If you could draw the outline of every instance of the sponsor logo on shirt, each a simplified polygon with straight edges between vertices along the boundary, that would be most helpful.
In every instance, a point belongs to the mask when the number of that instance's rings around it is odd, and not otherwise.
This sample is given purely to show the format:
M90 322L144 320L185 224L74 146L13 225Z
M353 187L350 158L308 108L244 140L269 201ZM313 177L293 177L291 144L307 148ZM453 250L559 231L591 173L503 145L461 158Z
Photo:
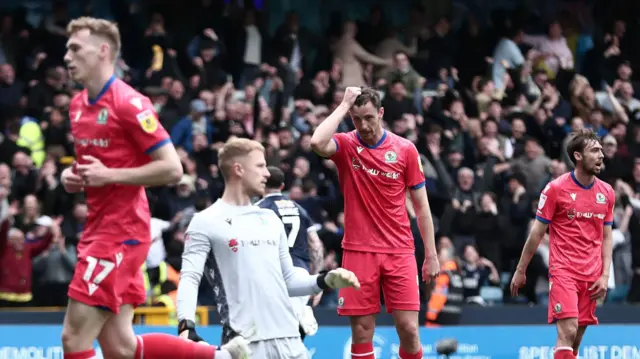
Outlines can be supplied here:
M253 247L260 247L265 245L268 246L278 246L279 244L278 240L268 239L251 239L249 240L245 239L241 239L233 238L228 241L228 245L231 251L235 253L238 252L239 248L252 246Z
M570 196L574 202L576 199L576 193L571 193Z
M145 132L149 133L153 133L157 130L158 126L158 122L154 113L149 109L143 111L136 115L136 117L141 127Z
M590 219L595 217L595 218L603 220L605 219L605 214L601 213L585 212L576 212L576 214L577 218L581 218Z
M370 175L375 176L380 176L396 180L400 177L400 174L396 172L387 172L377 169L372 168L368 168L362 164L360 160L352 156L352 166L355 171L362 169Z
M239 244L237 240L235 239L231 239L228 244L230 249L234 252L234 253L238 251L238 246Z
M110 144L110 140L109 139L101 138L98 139L94 138L76 138L75 141L79 146L83 147L94 146L104 148L108 148Z
M278 246L278 242L274 240L268 239L253 239L255 240L246 241L242 240L242 245L245 246L245 242L248 242L249 245L254 246L260 246L265 245L274 246Z
M577 211L574 209L568 209L567 211L567 215L570 220L573 220L574 218L581 219L589 219L596 218L602 220L606 217L604 213L584 212Z

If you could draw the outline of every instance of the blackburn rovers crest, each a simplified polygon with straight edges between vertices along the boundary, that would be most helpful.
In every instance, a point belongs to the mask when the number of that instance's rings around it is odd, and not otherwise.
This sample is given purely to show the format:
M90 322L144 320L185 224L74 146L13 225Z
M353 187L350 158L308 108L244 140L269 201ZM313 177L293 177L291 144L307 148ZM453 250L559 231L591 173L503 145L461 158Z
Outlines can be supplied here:
M100 125L105 125L107 124L108 116L108 111L106 108L102 108L101 111L100 111L96 122ZM78 117L79 119L79 114Z
M397 154L393 151L387 151L384 156L385 162L388 163L396 163L397 161Z

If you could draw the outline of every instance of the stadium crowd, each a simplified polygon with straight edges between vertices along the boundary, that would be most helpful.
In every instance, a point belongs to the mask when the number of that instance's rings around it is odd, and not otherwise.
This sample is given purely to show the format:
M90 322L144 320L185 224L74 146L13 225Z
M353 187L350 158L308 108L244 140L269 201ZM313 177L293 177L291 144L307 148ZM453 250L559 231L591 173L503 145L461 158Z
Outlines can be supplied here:
M291 12L273 34L267 31L260 12L205 0L176 19L167 11L143 11L135 6L113 7L123 36L123 49L116 73L150 98L180 155L186 173L175 187L149 188L154 243L146 264L150 294L173 293L180 268L185 229L194 213L207 207L221 195L223 187L215 152L232 136L255 138L266 145L268 164L278 166L286 173L286 193L305 208L316 223L325 248L324 266L328 269L339 266L344 213L334 164L311 152L311 132L341 102L345 86L372 86L382 95L387 129L414 141L421 155L440 248L454 248L463 278L465 300L482 305L493 303L544 303L548 289L548 244L543 243L530 268L522 297L512 298L504 291L526 239L540 193L548 181L572 169L573 164L564 150L570 131L590 127L602 137L605 169L599 176L616 190L613 272L608 301L640 302L640 101L637 97L640 53L634 45L640 33L629 12L601 20L586 8L565 9L554 19L540 19L525 11L495 11L490 26L472 16L442 17L429 24L424 9L415 6L403 27L386 21L381 7L371 7L370 18L357 21L337 20L323 33L312 32ZM68 103L79 88L69 81L63 62L69 13L64 2L59 2L40 27L29 26L22 11L0 15L0 215L13 221L11 226L5 221L0 234L0 306L64 306L75 263L75 249L89 210L81 197L65 193L58 176L74 159L74 140L69 131ZM320 306L336 307L336 293L324 293ZM423 258L421 239L414 220L418 264ZM345 117L341 131L353 130L351 120ZM215 304L201 295L200 304Z

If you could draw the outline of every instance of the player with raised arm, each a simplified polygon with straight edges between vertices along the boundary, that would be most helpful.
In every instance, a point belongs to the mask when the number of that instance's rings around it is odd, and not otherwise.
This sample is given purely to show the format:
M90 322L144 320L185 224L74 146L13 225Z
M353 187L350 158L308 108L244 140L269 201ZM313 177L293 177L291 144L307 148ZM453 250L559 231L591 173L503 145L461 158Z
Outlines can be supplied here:
M268 167L270 176L266 184L266 195L255 205L275 212L284 224L288 240L289 250L295 267L307 273L316 274L322 269L324 256L323 251L323 245L317 233L317 226L311 219L304 208L282 194L285 178L284 172L277 167ZM307 334L311 336L317 332L318 325L311 307L307 305L309 296L291 298L296 313L300 321L301 337L303 341ZM322 292L313 298L319 300Z
M64 188L69 192L84 191L89 211L86 225L78 247L78 262L68 291L69 301L63 324L62 340L65 359L95 359L94 342L97 338L105 358L128 359L238 359L245 357L243 349L249 350L241 338L220 351L210 345L201 345L166 334L147 334L136 337L132 325L135 307L145 302L146 295L141 267L145 260L150 246L150 213L144 187L176 183L182 177L182 166L168 135L157 119L152 103L125 83L114 77L114 62L120 49L120 35L116 24L102 19L83 17L69 22L67 49L64 59L72 79L86 88L73 98L70 105L71 128L78 164L64 170L61 175Z
M252 205L251 198L264 195L265 187L269 174L266 164L264 148L259 142L246 139L230 139L218 153L218 162L225 184L223 195L213 205L194 216L187 230L178 293L177 307L180 337L197 341L202 339L196 334L194 321L198 288L203 274L211 284L223 328L223 344L240 334L249 340L253 358L268 359L307 359L307 350L300 339L299 324L289 297L313 295L327 288L359 287L358 278L351 272L341 268L317 275L296 271L289 253L288 239L282 222L273 211Z
M549 292L548 319L549 323L556 323L558 333L554 355L554 359L568 359L577 357L579 347L587 326L599 324L595 312L597 300L605 298L612 256L612 230L615 195L611 186L595 177L602 169L604 157L602 147L596 134L590 130L582 130L572 134L567 147L568 154L575 166L575 170L565 174L550 182L543 190L538 203L536 217L511 283L511 292L514 297L518 294L518 289L524 285L526 269L548 228L550 249L549 260Z
M418 330L418 312L420 308L419 280L414 251L414 241L406 208L407 190L412 200L425 247L425 259L422 269L423 280L429 281L438 274L440 268L435 247L434 230L420 157L414 144L406 139L386 131L382 125L384 110L379 96L375 90L369 88L347 87L342 102L327 119L320 124L312 136L311 145L316 153L332 160L336 165L342 192L345 199L345 225L343 243L343 267L354 272L361 282L361 290L357 292L347 288L339 292L338 314L350 317L352 332L351 354L353 359L374 359L374 351L372 342L375 328L375 316L380 310L380 287L383 292L387 311L392 313L400 341L399 357L403 359L422 359L422 350ZM348 133L336 133L337 128L348 113L352 119L356 130Z

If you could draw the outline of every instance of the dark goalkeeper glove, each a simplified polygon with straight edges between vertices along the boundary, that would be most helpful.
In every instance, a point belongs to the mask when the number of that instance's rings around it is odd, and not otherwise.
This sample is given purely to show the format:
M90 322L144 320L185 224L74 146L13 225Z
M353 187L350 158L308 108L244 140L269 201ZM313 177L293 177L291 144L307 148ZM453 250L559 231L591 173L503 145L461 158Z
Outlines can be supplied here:
M195 323L190 320L184 320L184 319L179 322L178 331L180 337L194 342L204 342L203 338L198 335L195 328Z

